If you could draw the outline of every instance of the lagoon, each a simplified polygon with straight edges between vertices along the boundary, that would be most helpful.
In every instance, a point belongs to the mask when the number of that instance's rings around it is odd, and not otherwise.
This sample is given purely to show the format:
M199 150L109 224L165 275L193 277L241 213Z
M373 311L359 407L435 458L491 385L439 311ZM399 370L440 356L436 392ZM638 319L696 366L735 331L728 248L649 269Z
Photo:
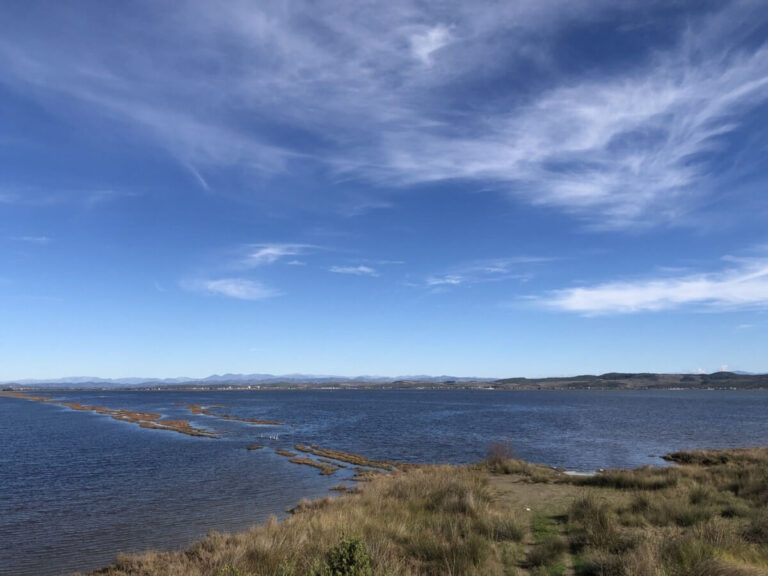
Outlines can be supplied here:
M320 476L315 469L293 464L273 451L303 443L363 454L372 458L420 463L466 463L482 459L491 443L509 442L521 458L582 472L611 467L633 467L646 464L665 465L659 456L670 451L697 447L718 448L768 444L768 391L560 391L402 390L264 390L260 391L45 392L57 400L161 414L169 418L190 420L191 425L226 432L219 438L192 437L166 430L148 429L101 414L72 410L62 406L0 397L0 542L0 563L3 573L53 575L96 568L111 561L118 552L185 547L211 529L236 531L293 507L301 498L326 495L330 487L349 480L353 470L344 468L331 476ZM187 402L203 406L219 405L223 411L237 417L281 421L282 426L265 426L191 413L183 407ZM252 444L264 445L263 450L246 450Z

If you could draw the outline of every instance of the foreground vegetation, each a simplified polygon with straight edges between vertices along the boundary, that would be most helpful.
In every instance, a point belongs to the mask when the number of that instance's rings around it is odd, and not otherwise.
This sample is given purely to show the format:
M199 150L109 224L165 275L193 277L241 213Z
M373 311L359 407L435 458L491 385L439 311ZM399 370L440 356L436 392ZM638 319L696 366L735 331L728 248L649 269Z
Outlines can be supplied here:
M274 519L247 532L231 535L213 533L184 552L152 552L137 556L124 556L96 574L115 576L164 575L216 576L305 575L330 576L417 575L510 575L521 574L746 576L768 574L768 449L683 452L667 456L676 467L611 470L589 477L574 477L512 458L508 450L496 447L483 464L469 467L422 467L380 475L342 497L302 503L291 517L280 523Z

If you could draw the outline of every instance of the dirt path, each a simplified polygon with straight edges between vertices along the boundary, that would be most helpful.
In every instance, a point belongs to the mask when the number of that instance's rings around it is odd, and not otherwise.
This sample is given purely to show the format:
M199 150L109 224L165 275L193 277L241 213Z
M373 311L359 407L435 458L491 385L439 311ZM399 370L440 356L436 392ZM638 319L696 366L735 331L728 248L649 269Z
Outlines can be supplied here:
M567 542L567 510L573 499L583 492L582 488L566 484L534 484L526 481L526 477L514 475L490 475L489 480L489 489L492 501L500 508L518 517L528 517L530 525L545 523L547 531ZM537 547L541 545L540 540L545 536L533 534L536 530L532 528L527 535L523 544L524 550L521 561L517 567L518 574L529 575L532 571L526 565L525 559L530 557ZM564 567L562 574L570 576L575 575L574 560L567 548L563 555Z

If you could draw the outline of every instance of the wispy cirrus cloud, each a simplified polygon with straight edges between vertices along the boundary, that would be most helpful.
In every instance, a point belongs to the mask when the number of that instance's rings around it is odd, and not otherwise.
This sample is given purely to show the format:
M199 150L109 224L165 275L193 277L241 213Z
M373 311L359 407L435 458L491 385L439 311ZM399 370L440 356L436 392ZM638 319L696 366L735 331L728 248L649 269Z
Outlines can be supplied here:
M203 279L183 281L181 285L185 290L205 293L243 300L252 300L250 301L262 300L279 296L280 292L259 282L252 280L240 278L220 278L218 279Z
M303 244L277 243L269 243L265 244L256 244L248 246L245 254L238 262L246 267L255 267L272 264L287 257L299 256L316 247ZM293 258L288 264L297 265L301 262Z
M580 75L559 67L555 47L563 31L613 17L619 30L658 10L663 19L666 3L620 3L598 0L550 1L426 4L410 0L395 0L384 10L363 10L344 1L328 1L321 11L302 1L281 5L232 1L224 6L190 0L179 7L123 5L116 10L93 2L87 23L64 3L38 13L39 21L9 9L0 25L0 82L62 114L88 114L89 121L115 123L130 137L162 148L178 160L204 189L215 188L205 171L230 167L273 174L308 161L329 169L338 177L354 177L390 187L460 179L487 184L524 202L578 214L598 226L620 228L672 222L720 190L712 153L735 144L728 137L748 126L748 114L768 101L768 49L765 42L736 42L768 20L760 2L741 1L703 7L671 22L662 48L649 49L620 67L596 66ZM537 83L532 92L511 81L509 70L523 65ZM110 29L110 43L94 32L94 28ZM491 84L499 93L490 98L486 88Z
M448 274L449 275L435 276L431 276L427 278L426 285L430 287L449 286L455 286L466 283L466 278L460 275Z
M340 274L376 277L380 275L377 270L371 267L363 265L359 265L357 266L332 266L329 270L334 273Z
M768 309L768 259L732 259L733 265L717 272L685 274L685 275L627 281L610 281L589 286L556 290L534 300L548 308L591 316L648 312L695 307L701 310Z
M271 242L241 245L217 254L215 263L209 262L190 278L182 279L179 283L182 288L188 291L220 295L243 300L260 300L282 295L282 291L267 285L258 279L248 278L254 270L280 264L294 269L306 266L306 262L295 257L300 256L307 256L310 252L321 249L315 245L296 243ZM235 273L235 277L228 276Z
M531 265L549 262L553 258L530 256L519 256L515 257L479 260L455 268L445 273L428 276L425 283L428 287L437 288L510 280L516 280L520 281L529 279L532 274Z
M586 216L598 226L613 228L673 221L709 196L718 181L710 163L712 153L727 146L725 137L743 127L747 112L768 101L768 48L730 54L712 53L700 61L701 51L686 45L678 50L657 56L654 61L640 70L577 82L570 81L548 90L522 107L493 115L491 119L465 128L465 134L451 135L439 128L386 134L390 140L381 149L381 175L415 183L459 179L495 182L519 198Z

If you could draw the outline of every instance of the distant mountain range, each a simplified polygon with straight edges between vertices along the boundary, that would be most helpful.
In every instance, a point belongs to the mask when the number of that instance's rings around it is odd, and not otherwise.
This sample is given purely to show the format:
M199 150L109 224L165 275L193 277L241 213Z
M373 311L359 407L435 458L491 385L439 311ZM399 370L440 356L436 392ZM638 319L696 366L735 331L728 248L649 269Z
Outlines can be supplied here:
M140 378L136 377L111 379L95 377L71 377L55 379L29 379L0 382L0 386L7 388L93 388L98 389L121 388L177 388L194 389L262 387L277 388L315 388L320 387L357 388L472 388L518 390L563 390L586 389L613 390L644 389L768 389L768 374L758 374L722 371L709 374L612 373L563 377L537 378L506 378L500 379L465 377L416 375L393 377L368 376L346 377L327 375L288 374L284 375L260 374L217 374L202 378Z
M355 377L347 377L328 375L294 374L278 375L258 373L252 374L216 374L203 378L182 377L170 378L135 377L117 378L107 378L80 376L51 379L28 379L0 381L0 385L83 387L129 387L219 384L245 385L254 384L316 384L339 383L379 383L383 384L406 381L430 382L434 383L447 382L480 382L496 380L488 378L417 375L411 375L395 377L386 377L362 375Z

